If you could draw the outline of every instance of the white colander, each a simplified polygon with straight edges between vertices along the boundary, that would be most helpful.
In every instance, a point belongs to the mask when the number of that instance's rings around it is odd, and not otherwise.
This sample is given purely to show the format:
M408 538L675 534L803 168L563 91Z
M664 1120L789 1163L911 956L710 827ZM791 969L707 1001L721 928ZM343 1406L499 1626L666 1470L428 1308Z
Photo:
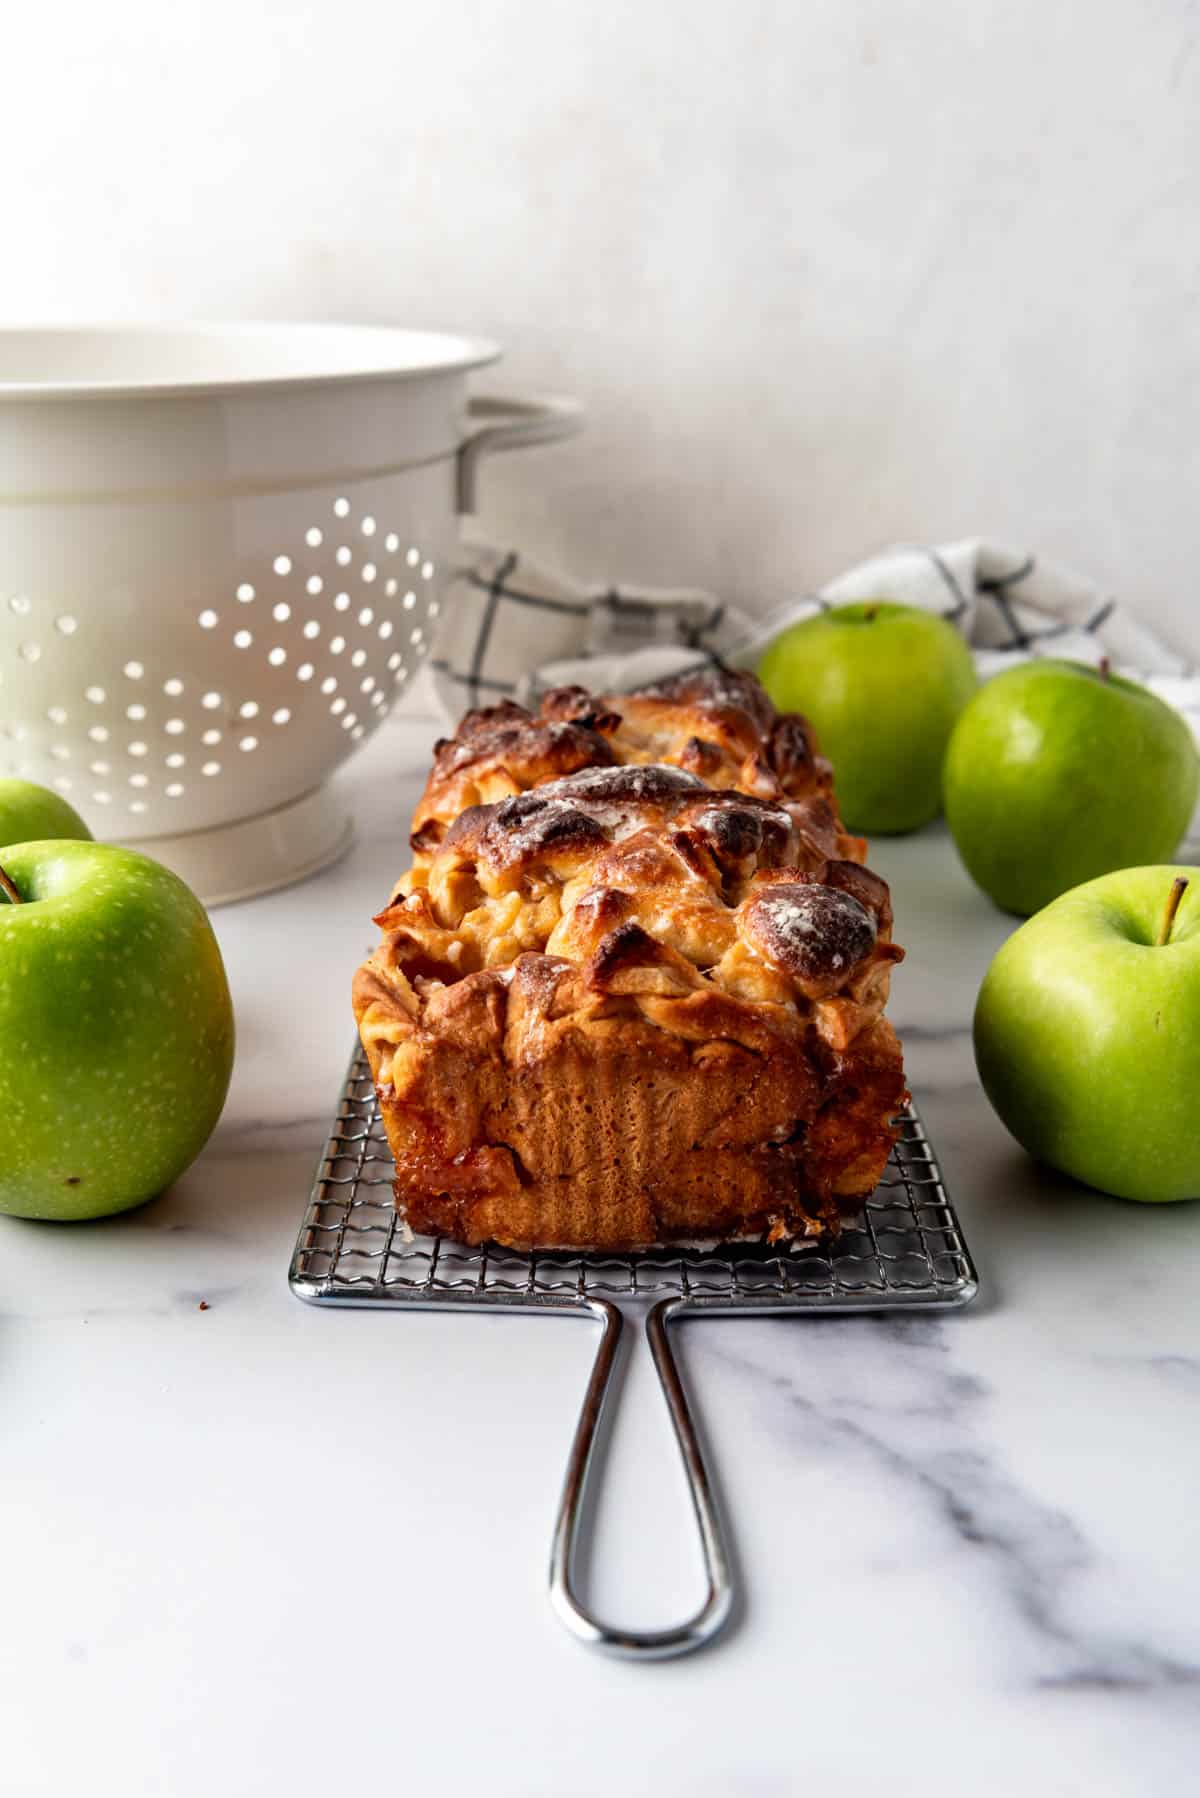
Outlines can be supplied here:
M578 410L567 401L488 401L466 395L466 373L498 356L489 343L370 327L283 325L0 332L0 772L51 785L71 801L98 836L133 843L174 868L211 904L264 891L324 867L348 845L352 825L323 783L387 713L426 655L457 549L459 512L472 510L475 466L485 450L553 440L578 428Z

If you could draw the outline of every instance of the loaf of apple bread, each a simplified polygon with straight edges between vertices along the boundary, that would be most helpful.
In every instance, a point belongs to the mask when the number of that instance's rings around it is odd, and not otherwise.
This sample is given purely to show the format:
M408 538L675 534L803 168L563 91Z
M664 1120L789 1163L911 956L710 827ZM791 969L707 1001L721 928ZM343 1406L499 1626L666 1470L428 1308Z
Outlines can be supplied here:
M376 919L383 939L354 979L354 1008L396 1165L396 1202L412 1230L474 1243L623 1250L680 1239L813 1237L832 1232L879 1182L905 1088L899 1044L883 1014L895 947L887 885L861 864L866 846L841 827L830 770L803 718L777 715L753 677L716 670L631 697L595 697L573 687L548 694L537 716L511 703L467 714L454 738L440 742L413 828L414 863Z

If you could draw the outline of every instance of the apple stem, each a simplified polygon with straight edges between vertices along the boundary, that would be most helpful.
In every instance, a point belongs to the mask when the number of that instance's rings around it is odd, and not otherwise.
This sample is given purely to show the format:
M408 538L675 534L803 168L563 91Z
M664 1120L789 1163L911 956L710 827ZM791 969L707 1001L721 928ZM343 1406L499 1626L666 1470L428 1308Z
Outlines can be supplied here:
M9 902L16 905L24 902L22 896L14 883L4 869L0 866L0 889L6 896Z
M864 621L869 622L873 621L878 614L879 608L878 604L871 604L865 610L863 614Z
M1178 875L1174 880L1167 898L1155 946L1165 946L1169 941L1172 929L1180 903L1189 883L1188 879Z
M1105 655L1100 658L1098 665L1098 672L1101 680L1107 682L1111 674L1111 662L1109 656Z

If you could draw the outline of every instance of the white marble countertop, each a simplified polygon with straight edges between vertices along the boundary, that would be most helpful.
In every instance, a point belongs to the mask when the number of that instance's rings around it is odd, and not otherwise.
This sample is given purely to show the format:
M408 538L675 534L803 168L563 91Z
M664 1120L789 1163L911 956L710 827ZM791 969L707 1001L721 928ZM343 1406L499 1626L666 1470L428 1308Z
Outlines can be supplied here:
M1088 1195L1033 1170L991 1115L974 1076L968 1024L978 978L1010 925L968 884L940 830L876 846L909 956L892 989L911 1077L982 1275L982 1296L966 1313L936 1318L698 1321L680 1330L682 1359L706 1425L735 1539L746 1605L723 1641L693 1659L633 1667L582 1650L552 1618L544 1593L550 1526L593 1337L591 1325L543 1318L323 1313L297 1303L286 1288L286 1264L352 1038L347 983L404 852L406 821L433 725L395 719L341 778L362 834L343 865L297 889L216 914L239 1014L240 1050L229 1107L209 1150L169 1195L127 1218L70 1229L0 1220L4 1599L0 1646L0 1785L7 1795L388 1792L538 1795L925 1792L1143 1794L1191 1789L1200 1748L1200 1207L1137 1208ZM672 1447L644 1358L635 1358L610 1459L590 1591L605 1615L635 1624L673 1622L699 1599L697 1550Z

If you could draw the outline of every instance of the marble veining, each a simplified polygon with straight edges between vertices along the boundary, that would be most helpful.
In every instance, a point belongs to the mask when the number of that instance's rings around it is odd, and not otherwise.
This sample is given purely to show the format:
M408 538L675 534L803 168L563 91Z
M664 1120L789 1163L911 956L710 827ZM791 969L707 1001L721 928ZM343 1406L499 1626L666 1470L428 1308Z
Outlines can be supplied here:
M1126 1631L1111 1634L1083 1629L1070 1615L1069 1590L1080 1578L1103 1577L1103 1563L1078 1524L1067 1512L1047 1506L1012 1478L981 1434L978 1414L990 1396L990 1383L953 1366L955 1320L919 1318L862 1320L836 1327L864 1340L836 1343L821 1370L831 1384L819 1397L778 1370L777 1342L761 1358L710 1347L732 1369L779 1396L790 1412L801 1455L864 1473L879 1488L898 1485L971 1551L977 1578L979 1555L1022 1632L1022 1677L1042 1686L1140 1689L1200 1683L1200 1659L1182 1661L1139 1633L1132 1617ZM885 1356L891 1377L864 1392L864 1370L872 1377Z

